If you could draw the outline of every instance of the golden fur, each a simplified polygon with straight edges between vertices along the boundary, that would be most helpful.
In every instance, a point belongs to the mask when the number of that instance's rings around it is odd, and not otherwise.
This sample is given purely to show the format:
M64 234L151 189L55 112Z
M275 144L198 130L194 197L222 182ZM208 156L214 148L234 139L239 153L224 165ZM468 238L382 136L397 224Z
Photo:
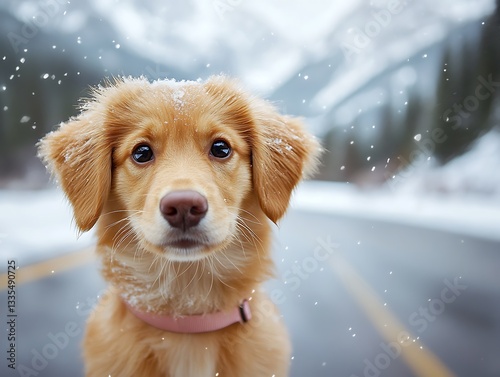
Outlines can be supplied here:
M117 376L207 377L212 376L287 376L291 352L287 332L275 307L260 287L274 273L270 251L271 229L269 220L276 222L284 215L293 189L302 178L315 167L318 145L304 130L299 120L280 115L267 102L244 93L233 80L218 75L203 82L148 81L144 79L120 79L94 91L92 98L85 103L79 116L67 122L40 141L40 155L55 175L72 205L77 226L83 232L97 224L97 252L102 261L102 274L111 286L88 321L84 342L85 374L90 377ZM204 244L185 250L168 247L164 242L172 232L159 210L159 201L168 193L177 190L195 190L207 198L208 212L196 228ZM139 309L153 313L180 316L207 313L235 308L245 298L249 298L253 317L247 324L233 324L225 329L203 334L176 334L156 329L136 318L125 306L123 299ZM214 158L209 149L215 139L224 139L232 148L231 156L224 159ZM155 159L139 165L130 156L139 144L150 145Z

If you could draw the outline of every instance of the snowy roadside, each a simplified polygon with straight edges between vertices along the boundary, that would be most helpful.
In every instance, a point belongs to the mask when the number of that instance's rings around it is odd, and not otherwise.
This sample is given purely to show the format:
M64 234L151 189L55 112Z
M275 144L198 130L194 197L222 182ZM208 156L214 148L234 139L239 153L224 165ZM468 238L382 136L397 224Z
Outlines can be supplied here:
M52 189L37 191L22 191L0 190L0 255L8 259L16 259L18 263L24 265L85 248L92 244L93 239L92 232L79 236L73 221L70 207L61 191Z
M422 164L412 164L395 178L396 184L390 182L377 188L369 189L360 189L352 184L313 181L304 183L296 192L293 201L293 208L323 213L386 221L447 231L500 241L500 176L498 172L500 165L500 131L492 130L474 142L470 150L443 166L433 165L430 158Z
M309 211L325 214L339 215L376 220L429 228L500 241L500 202L474 196L465 196L424 193L418 194L408 191L400 191L396 192L386 189L363 190L346 183L338 183L315 181L310 181L302 184L295 193L292 200L292 209Z

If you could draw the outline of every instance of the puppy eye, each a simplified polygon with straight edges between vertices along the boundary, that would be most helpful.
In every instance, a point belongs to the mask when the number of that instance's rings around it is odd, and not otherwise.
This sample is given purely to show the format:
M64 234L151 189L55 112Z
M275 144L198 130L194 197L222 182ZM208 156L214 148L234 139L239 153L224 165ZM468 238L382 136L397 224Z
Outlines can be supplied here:
M136 162L141 164L146 163L152 160L154 156L153 152L150 146L146 145L138 145L134 150L132 154L132 157Z
M222 140L216 140L212 145L210 151L211 156L221 159L227 158L231 153L231 148L228 143Z

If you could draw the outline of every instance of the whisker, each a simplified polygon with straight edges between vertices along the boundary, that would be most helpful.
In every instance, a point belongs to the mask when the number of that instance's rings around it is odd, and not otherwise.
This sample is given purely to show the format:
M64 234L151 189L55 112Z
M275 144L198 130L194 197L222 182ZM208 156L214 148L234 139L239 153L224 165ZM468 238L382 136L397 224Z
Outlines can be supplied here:
M194 263L195 262L191 261L188 263L187 264L186 268L181 272L183 273L178 274L178 271L176 271L176 275L177 277L181 277L182 275L188 271L188 270Z
M204 301L206 301L210 294L212 290L214 283L214 271L215 269L213 265L213 261L211 256L209 256L206 260L209 265L210 268L209 268L211 276L211 280L209 288L207 293L205 297L204 296ZM202 267L205 267L205 260L203 260L204 266Z
M233 209L236 210L237 214L238 217L242 217L243 218L247 221L252 223L261 225L262 223L258 217L251 212L242 208L237 207L233 206L228 206L229 209ZM242 212L251 216L255 221L243 217L240 213L241 212Z
M165 288L167 288L171 285L170 275L167 271L174 267L172 266L173 262L166 258L164 258L159 254L156 259L160 261L161 265L159 272L152 285L152 288L158 281L159 287L161 297L167 302L169 298L164 295L169 290Z
M247 242L251 242L257 252L258 257L261 262L260 256L261 252L264 248L263 242L259 236L239 217L237 217L236 225L239 232L239 235L243 237Z
M122 248L123 243L128 240L128 241L124 248L128 248L129 245L134 241L139 241L137 234L135 233L133 229L128 227L127 224L120 228L119 230L115 235L113 239L114 242L112 247L115 252L119 252L117 251Z
M109 215L113 213L124 212L133 212L133 213L106 226L104 231L104 235L113 227L114 227L123 222L126 222L125 226L130 223L130 218L137 213L141 213L144 211L132 210L116 210L118 211L114 211L103 214L105 215ZM117 237L117 234L122 230L120 229L114 234L113 239Z
M217 269L217 265L212 260L213 264L213 267L214 271L213 270L212 273L212 279L215 271L215 275L216 275L218 281L223 285L229 288L234 290L235 288L228 284L220 278L220 274L221 275ZM221 262L219 260L216 256L215 254L214 254L210 256L213 258L222 266Z
M107 212L101 214L101 216L106 216L118 213L127 212L133 212L142 213L146 212L144 210L128 209L118 209L120 210L115 210Z
M236 267L236 265L227 255L224 251L221 251L221 253L229 262L239 273L243 275L243 273L237 265Z
M188 283L184 288L183 292L187 289L194 280L196 276L198 273L199 265L199 261L193 261L189 263L195 263L196 265L196 269L192 277Z

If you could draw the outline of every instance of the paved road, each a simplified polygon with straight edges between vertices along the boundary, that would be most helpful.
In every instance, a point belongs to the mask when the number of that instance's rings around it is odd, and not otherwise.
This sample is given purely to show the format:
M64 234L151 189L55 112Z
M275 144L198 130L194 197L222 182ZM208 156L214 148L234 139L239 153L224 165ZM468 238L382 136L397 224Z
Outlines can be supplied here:
M339 244L338 253L324 263L324 268L310 274L295 292L290 292L290 302L285 304L284 311L292 329L295 347L294 376L414 376L423 375L436 377L438 372L409 369L412 360L421 356L411 354L408 360L383 346L398 341L392 334L382 336L383 329L398 321L401 327L395 334L409 333L424 350L437 356L453 375L468 377L500 376L500 244L458 235L385 223L294 212L283 223L279 238L290 254L280 266L282 274L291 268L296 260L306 268L305 261L318 245L318 239L331 239ZM376 305L362 305L375 296L387 312L373 319ZM308 232L305 236L296 230L304 228L306 223ZM427 358L419 361L423 364L433 361ZM360 286L359 277L367 284ZM389 355L389 364L383 354Z
M287 281L273 280L267 287L280 306L293 338L292 377L427 376L500 377L500 243L420 228L413 228L394 224L292 211L276 231L275 252L279 275ZM4 350L0 362L0 376L82 376L82 365L79 355L79 345L88 309L104 286L94 261L17 286L17 371L8 370ZM2 322L6 321L6 290L1 290L0 297ZM0 343L5 350L6 332L2 332ZM22 276L23 266L17 273Z

